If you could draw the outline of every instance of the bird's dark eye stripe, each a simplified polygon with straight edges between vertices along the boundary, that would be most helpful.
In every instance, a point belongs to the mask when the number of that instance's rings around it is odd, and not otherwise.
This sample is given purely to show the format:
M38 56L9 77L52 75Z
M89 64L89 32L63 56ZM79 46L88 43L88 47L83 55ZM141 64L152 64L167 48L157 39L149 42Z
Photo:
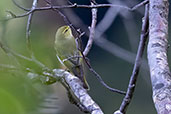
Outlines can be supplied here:
M69 29L68 28L64 30L64 33L66 33Z

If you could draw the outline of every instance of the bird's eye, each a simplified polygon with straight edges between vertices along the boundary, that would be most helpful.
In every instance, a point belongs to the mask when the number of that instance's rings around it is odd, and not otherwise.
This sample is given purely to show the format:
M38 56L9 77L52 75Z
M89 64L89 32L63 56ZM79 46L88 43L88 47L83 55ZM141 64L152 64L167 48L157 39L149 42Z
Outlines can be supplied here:
M64 35L69 29L68 28L64 30Z

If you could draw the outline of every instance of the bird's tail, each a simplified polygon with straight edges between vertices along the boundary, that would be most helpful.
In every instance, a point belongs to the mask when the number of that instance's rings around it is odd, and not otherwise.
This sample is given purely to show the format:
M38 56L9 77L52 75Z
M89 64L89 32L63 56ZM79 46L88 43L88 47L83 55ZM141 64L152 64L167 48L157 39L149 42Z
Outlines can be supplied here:
M75 75L82 81L83 85L84 88L88 90L90 89L85 76L84 73L83 66L81 65L77 66L76 65L73 69L73 71L74 75Z

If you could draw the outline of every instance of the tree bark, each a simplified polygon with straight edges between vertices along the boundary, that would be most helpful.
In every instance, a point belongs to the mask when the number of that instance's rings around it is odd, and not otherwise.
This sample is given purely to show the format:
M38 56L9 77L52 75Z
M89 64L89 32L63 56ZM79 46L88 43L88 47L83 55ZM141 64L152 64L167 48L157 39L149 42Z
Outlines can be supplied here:
M171 75L170 70L168 64L167 56L168 40L168 18L169 8L169 4L168 0L150 0L149 19L149 34L148 53L148 60L150 69L150 73L151 77L153 94L153 100L158 114L171 114Z

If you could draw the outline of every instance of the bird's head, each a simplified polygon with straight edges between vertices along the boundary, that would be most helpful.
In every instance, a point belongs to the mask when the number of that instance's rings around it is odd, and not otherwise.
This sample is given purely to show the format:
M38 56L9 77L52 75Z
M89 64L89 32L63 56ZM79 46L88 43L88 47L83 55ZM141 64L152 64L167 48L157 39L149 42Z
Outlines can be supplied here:
M57 30L56 34L56 38L68 38L72 37L72 32L70 27L66 25L61 27Z

